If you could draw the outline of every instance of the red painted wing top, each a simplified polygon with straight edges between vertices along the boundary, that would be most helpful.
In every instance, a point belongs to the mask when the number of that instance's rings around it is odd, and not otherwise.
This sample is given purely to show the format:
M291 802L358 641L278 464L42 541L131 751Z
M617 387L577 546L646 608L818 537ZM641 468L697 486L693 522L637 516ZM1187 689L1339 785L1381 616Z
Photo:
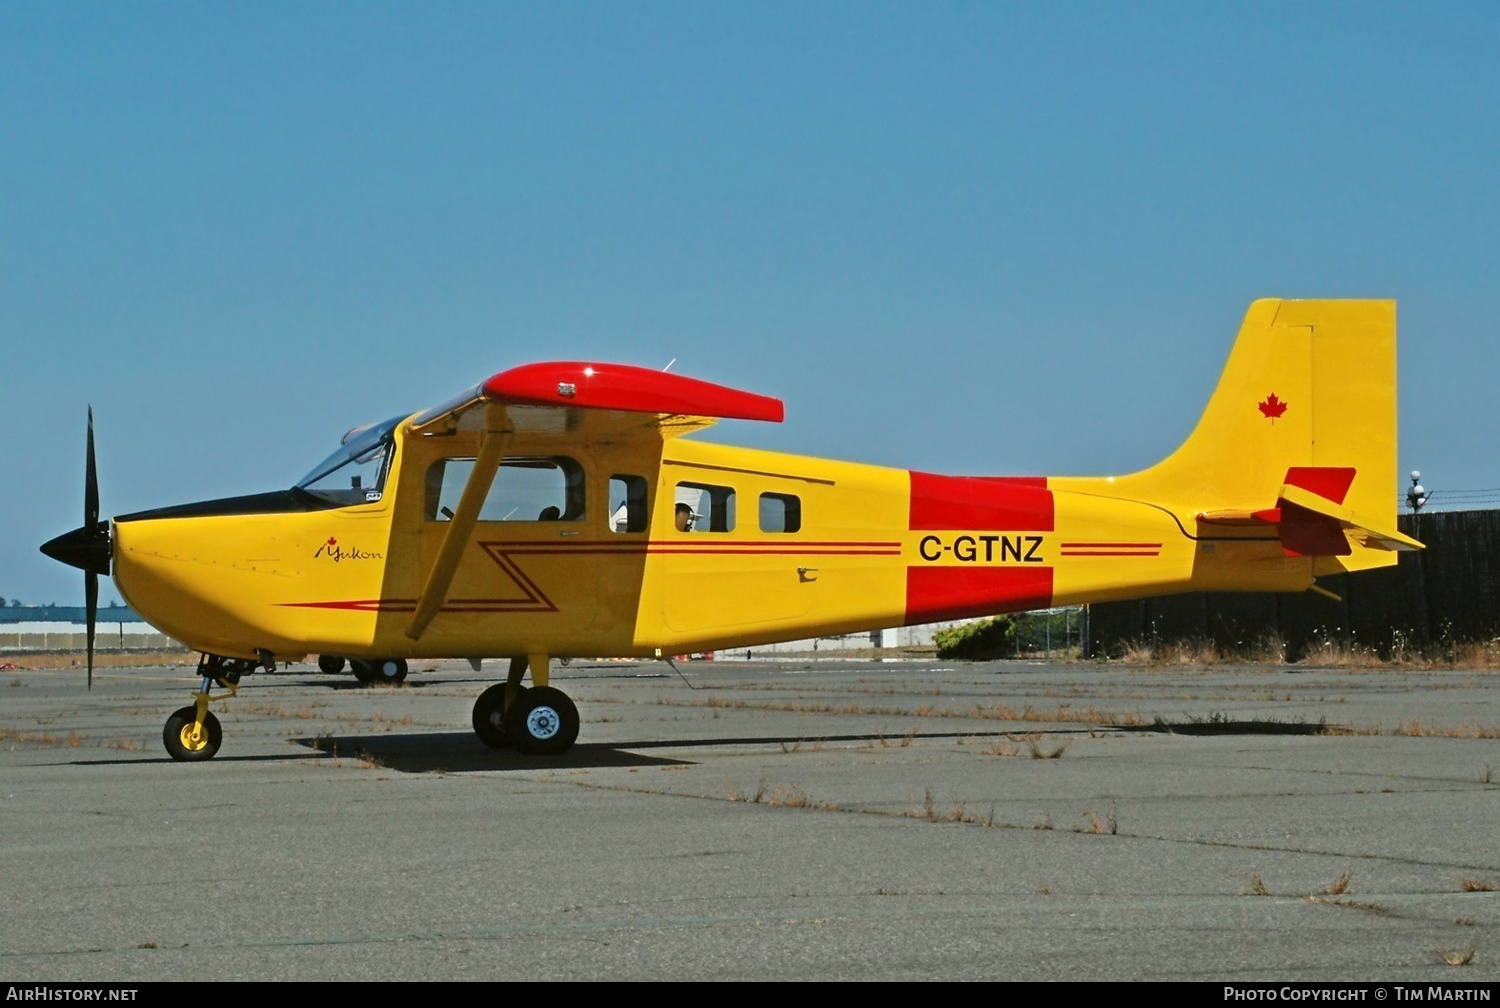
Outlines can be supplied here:
M627 365L580 362L547 362L524 365L494 375L472 388L412 418L414 429L453 421L483 402L521 406L614 411L655 415L665 434L674 435L712 425L714 418L744 419L782 422L785 408L780 400L676 374Z
M785 408L780 400L672 373L627 365L578 362L546 362L526 365L493 375L479 386L484 397L493 402L687 415L782 422Z

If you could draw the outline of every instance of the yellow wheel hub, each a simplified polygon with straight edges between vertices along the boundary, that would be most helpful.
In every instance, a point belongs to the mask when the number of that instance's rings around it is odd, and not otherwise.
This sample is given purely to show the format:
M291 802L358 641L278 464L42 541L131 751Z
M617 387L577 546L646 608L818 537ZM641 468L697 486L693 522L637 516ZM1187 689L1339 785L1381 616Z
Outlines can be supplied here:
M207 746L208 742L207 732L195 730L197 726L192 721L182 726L179 737L184 749L195 751L201 750Z

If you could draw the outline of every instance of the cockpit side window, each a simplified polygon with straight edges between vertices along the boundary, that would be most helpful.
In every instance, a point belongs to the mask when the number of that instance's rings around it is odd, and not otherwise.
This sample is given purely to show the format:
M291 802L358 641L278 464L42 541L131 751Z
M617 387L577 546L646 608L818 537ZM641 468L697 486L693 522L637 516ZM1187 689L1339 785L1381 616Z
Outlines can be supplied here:
M570 457L509 457L504 459L481 509L478 520L486 522L511 521L569 522L582 520L585 512L585 482L582 467ZM442 522L452 520L475 463L472 457L441 458L432 463L426 474L425 514L426 520Z
M295 484L295 488L332 503L342 505L373 503L381 500L394 449L394 431L404 418L404 414L381 423L354 429L345 435L341 447Z

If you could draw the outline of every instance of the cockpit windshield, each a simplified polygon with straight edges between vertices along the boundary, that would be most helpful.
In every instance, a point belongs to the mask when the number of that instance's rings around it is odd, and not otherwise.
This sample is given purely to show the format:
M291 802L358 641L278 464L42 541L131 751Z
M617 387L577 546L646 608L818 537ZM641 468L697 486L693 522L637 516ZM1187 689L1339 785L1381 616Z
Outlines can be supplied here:
M373 503L381 499L394 445L394 429L406 418L406 413L381 423L355 428L344 436L341 447L295 484L295 488L338 505Z

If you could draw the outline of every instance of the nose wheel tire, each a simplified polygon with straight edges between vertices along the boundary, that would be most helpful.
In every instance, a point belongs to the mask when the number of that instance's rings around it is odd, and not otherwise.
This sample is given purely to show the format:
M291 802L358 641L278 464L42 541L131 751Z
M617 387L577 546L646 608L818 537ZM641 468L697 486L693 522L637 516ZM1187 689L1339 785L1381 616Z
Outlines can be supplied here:
M507 685L502 683L490 687L480 694L474 705L472 723L476 735L483 744L494 749L512 748L513 743L505 727L503 714ZM524 687L517 687L516 704L530 691Z
M579 731L579 716L573 701L561 691L551 687L534 687L513 702L504 715L504 727L511 742L519 752L529 755L556 755L565 752L575 741Z
M222 742L222 731L218 720L212 712L205 712L201 732L195 733L196 707L189 705L174 712L168 719L164 727L163 739L166 750L174 760L188 762L207 761L216 754Z

